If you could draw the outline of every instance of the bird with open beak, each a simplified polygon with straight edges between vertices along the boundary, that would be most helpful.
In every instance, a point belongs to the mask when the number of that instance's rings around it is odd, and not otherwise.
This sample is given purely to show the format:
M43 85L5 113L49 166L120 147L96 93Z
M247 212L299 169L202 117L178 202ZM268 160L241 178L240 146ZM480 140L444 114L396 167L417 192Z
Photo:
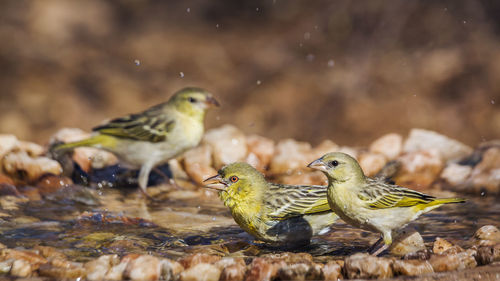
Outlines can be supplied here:
M241 228L259 240L266 242L291 246L296 246L308 244L312 236L327 232L329 228L338 218L330 209L327 202L325 186L305 186L285 185L267 182L263 175L247 163L232 163L219 170L218 174L205 180L209 183L206 187L218 191L219 195L225 206L229 208L234 219Z

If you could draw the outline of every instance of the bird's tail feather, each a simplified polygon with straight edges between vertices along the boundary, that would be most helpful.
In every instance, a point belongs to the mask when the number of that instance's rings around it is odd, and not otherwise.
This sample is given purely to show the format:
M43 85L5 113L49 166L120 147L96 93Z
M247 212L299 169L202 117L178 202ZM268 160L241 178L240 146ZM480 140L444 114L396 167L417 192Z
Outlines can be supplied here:
M441 205L445 204L458 203L465 203L466 201L466 199L460 198L438 198L426 204L417 205L419 210L424 210L426 209L430 210L440 206ZM433 207L435 207L430 209L427 208Z
M58 152L63 152L71 150L78 147L90 147L103 148L112 147L116 144L116 140L112 137L104 135L96 135L86 139L79 141L67 143L56 144L51 150Z

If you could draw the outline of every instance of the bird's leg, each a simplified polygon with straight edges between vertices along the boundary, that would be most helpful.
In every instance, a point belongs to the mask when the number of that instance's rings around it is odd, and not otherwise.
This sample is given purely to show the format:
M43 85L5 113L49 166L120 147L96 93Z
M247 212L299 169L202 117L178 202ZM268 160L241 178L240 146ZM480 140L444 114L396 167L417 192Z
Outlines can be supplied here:
M164 178L164 180L174 187L177 190L183 189L178 185L177 185L174 178L171 178L169 177L162 171L157 167L156 168L155 166L154 171Z
M149 177L150 172L152 169L154 165L154 163L152 162L148 162L144 164L143 164L141 168L139 173L138 180L139 186L141 191L146 197L151 198L147 193L146 191Z
M389 247L392 243L392 231L388 231L383 233L383 239L384 245L377 249L375 252L371 253L372 254L370 255L377 256L387 249L389 248ZM377 242L376 245L378 242L377 240Z

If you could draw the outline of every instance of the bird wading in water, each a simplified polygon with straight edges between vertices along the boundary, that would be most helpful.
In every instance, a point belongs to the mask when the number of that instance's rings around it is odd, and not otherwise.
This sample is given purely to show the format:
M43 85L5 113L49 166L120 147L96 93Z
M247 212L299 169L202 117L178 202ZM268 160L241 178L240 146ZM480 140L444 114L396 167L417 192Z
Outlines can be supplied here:
M229 208L234 219L241 228L259 240L270 243L279 244L285 244L297 246L310 243L311 236L329 231L329 226L337 220L338 216L331 211L327 201L326 186L306 186L284 185L267 182L263 175L247 163L232 163L219 170L218 174L204 181L213 183L205 186L219 191L219 196L225 205Z
M183 88L174 94L167 102L156 105L142 112L114 119L102 125L93 128L93 133L90 138L70 143L56 145L52 150L56 152L71 150L77 147L92 147L105 150L114 153L120 160L133 167L140 168L138 179L140 189L146 194L148 179L151 170L157 165L164 164L170 159L177 156L186 150L198 145L204 133L204 119L207 109L220 105L213 96L202 88Z
M334 152L325 155L309 164L308 167L322 171L328 178L328 186L327 195L329 204L332 210L347 223L360 228L380 233L385 244L372 254L377 255L381 253L391 245L393 230L401 229L410 222L418 218L421 214L426 213L444 204L453 203L463 203L466 199L456 198L437 198L406 188L366 177L357 161L349 155L339 152Z

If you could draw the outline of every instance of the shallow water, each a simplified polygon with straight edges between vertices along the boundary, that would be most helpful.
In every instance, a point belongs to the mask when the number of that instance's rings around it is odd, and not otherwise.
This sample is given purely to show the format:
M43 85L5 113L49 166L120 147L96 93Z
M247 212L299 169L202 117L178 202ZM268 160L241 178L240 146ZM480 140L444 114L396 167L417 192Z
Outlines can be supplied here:
M364 251L379 238L377 234L353 228L340 222L334 224L330 233L314 238L310 246L294 249L279 247L271 247L255 241L235 224L229 213L213 191L203 189L179 190L167 185L149 189L154 195L155 201L146 198L135 189L120 190L111 188L97 189L72 187L38 201L28 201L13 197L2 197L2 210L0 216L0 242L10 247L20 247L31 248L37 245L53 246L60 249L72 259L82 261L104 254L148 253L173 258L198 251L225 256L251 257L273 252L288 251L309 252L318 260L335 257L341 258L346 255ZM422 234L426 243L432 243L436 237L441 237L463 246L467 246L467 241L480 226L488 224L500 226L500 203L497 197L468 197L468 203L444 206L422 216L410 225ZM440 196L453 196L453 194L433 194Z

